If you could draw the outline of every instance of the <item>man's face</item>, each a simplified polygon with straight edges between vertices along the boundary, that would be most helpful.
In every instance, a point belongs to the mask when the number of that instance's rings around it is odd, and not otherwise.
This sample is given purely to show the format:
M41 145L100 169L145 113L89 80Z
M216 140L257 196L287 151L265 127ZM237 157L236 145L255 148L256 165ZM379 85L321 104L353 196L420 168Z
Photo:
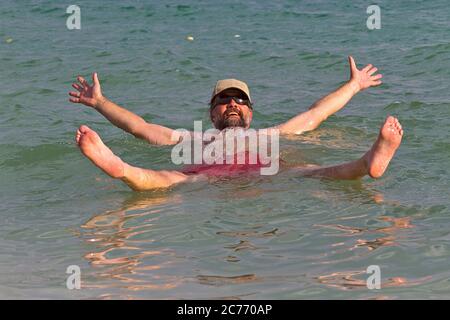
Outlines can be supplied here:
M249 128L252 118L252 109L245 104L240 104L230 97L240 98L238 99L248 100L246 94L239 90L235 89L227 89L216 96L212 103L213 107L210 113L211 119L215 127L220 130L231 127L236 127Z

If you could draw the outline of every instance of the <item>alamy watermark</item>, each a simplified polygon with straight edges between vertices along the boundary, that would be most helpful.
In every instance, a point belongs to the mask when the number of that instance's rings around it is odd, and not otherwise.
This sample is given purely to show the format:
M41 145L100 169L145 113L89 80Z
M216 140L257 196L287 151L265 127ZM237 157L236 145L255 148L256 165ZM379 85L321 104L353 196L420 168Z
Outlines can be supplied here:
M172 137L172 141L179 141L172 150L171 157L173 164L201 164L214 165L225 164L256 164L260 165L260 175L275 175L279 169L279 129L259 129L261 130L238 128L230 128L220 131L217 129L209 129L204 132L202 130L202 121L194 121L194 132L183 129L178 129L173 132Z
M367 278L366 282L367 288L370 290L377 289L381 289L381 270L379 266L377 265L371 265L367 267L366 272L368 274L372 274Z
M81 270L79 266L77 265L69 265L66 270L66 274L69 274L66 281L66 285L67 289L71 290L76 289L81 289Z
M66 23L66 25L67 29L72 30L77 29L75 30L80 30L81 28L81 10L79 6L75 5L71 5L66 9L66 13L71 15L67 18Z
M381 29L381 10L379 6L377 5L371 5L367 8L366 13L371 15L367 18L366 25L369 30Z

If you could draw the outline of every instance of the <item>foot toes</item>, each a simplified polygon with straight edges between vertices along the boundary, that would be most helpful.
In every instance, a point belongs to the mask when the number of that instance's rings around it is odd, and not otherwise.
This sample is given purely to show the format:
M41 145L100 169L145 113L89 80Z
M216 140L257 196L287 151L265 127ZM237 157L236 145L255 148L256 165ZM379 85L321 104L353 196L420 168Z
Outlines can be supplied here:
M85 125L81 125L79 129L79 130L81 133L85 133L91 129Z
M75 136L77 140L78 140L81 135L81 133L79 129L77 129Z
M386 124L387 123L391 125L394 123L395 119L393 116L388 116L386 120Z

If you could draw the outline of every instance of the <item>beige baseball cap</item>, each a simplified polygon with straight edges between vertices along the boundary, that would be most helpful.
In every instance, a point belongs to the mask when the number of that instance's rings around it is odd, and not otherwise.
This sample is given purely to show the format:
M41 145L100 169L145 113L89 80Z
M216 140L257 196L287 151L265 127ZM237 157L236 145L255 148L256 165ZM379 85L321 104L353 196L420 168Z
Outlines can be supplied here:
M212 102L216 95L227 89L233 88L238 89L245 93L247 96L250 102L252 103L252 102L249 89L246 83L242 81L235 79L224 79L217 81L217 82L214 88L210 102L212 103Z

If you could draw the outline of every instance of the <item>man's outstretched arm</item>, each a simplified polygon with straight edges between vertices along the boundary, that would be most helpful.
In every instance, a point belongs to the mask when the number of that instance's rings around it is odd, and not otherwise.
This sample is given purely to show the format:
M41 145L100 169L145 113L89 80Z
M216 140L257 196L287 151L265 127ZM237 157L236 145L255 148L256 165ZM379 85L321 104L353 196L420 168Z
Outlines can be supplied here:
M93 83L92 87L81 75L77 77L78 83L71 84L78 92L72 91L68 93L71 97L69 100L74 103L80 103L93 108L99 112L113 124L138 138L146 140L150 143L158 145L165 145L176 144L178 139L172 140L172 134L176 135L175 130L159 125L148 123L141 117L117 105L102 95L101 88L97 73L93 73L92 78Z
M355 95L359 92L372 86L377 86L381 84L382 74L375 74L378 69L370 64L359 70L357 68L353 57L349 56L350 71L351 75L349 81L335 91L317 101L310 107L308 111L302 113L282 124L277 126L281 134L299 134L303 132L316 129L324 120L344 107L351 99Z

